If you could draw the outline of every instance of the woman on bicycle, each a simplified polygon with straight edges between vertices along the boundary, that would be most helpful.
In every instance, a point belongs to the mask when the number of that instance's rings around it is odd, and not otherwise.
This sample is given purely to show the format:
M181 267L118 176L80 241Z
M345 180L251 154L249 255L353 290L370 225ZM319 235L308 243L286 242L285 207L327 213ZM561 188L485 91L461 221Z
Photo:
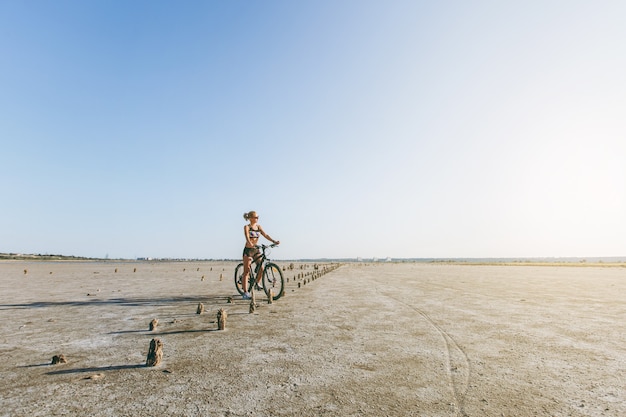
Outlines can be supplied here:
M280 242L271 238L262 228L258 223L259 216L254 210L243 214L245 220L249 221L249 224L244 226L244 234L246 239L246 243L243 252L243 257L244 271L242 279L242 287L244 291L243 299L250 299L250 294L248 284L252 261L257 259L260 255L260 252L257 246L259 238L261 235L274 244L279 244ZM262 275L262 271L260 267L256 279L251 283L250 287L256 283L258 283Z

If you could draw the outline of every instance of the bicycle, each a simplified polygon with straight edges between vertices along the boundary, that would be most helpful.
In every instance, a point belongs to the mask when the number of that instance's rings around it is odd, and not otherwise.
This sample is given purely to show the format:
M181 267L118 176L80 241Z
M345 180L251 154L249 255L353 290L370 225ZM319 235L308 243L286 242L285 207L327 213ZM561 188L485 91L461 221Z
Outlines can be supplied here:
M256 289L261 289L261 285L268 298L271 290L273 291L273 300L277 300L284 295L284 278L281 270L275 263L271 262L267 256L271 252L268 250L279 245L273 244L269 246L262 244L257 246L261 249L261 255L253 261L254 269L251 265L248 281L248 287L251 288L254 284ZM244 295L243 282L243 277L244 267L243 263L239 263L235 270L234 279L236 288L240 295ZM258 275L259 268L263 268L262 278L260 282L255 282Z

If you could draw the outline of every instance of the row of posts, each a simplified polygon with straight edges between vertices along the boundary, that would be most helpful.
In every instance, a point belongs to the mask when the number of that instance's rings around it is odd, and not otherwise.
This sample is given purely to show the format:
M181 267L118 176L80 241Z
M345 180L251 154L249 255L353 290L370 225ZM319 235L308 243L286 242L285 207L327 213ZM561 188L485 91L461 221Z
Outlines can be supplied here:
M159 365L161 363L163 355L163 344L161 340L157 338L153 338L150 342L148 354L146 360L146 366L151 367ZM318 265L314 265L315 271L294 275L293 280L298 280L298 288L334 270L340 265L333 265L330 267L324 266L320 272ZM224 308L220 308L217 312L217 324L219 332L226 329L227 312ZM255 293L254 289L252 289L249 311L251 314L255 312L257 307ZM66 357L62 354L56 355L52 358L52 365L67 363ZM155 317L149 324L149 331L156 331L159 321ZM199 303L196 310L196 314L202 314L206 311L203 303ZM272 304L274 296L273 290L270 290L268 298L268 304ZM232 303L232 298L229 296L228 302ZM292 263L288 269L294 269ZM220 282L223 278L222 273L220 275ZM305 269L301 264L300 269ZM288 277L285 282L290 282ZM29 273L25 269L24 274ZM132 271L136 273L136 268ZM118 272L117 267L115 272Z

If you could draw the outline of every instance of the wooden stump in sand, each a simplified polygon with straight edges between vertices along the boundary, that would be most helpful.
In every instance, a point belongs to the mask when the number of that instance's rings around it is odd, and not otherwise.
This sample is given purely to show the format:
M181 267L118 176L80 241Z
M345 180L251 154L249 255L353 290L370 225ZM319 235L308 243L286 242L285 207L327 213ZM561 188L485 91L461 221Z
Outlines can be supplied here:
M196 314L202 314L205 310L204 304L203 303L199 303L197 309Z
M149 330L152 331L156 330L158 323L158 318L157 320L156 318L152 320L149 325Z
M159 365L162 359L163 353L163 343L157 338L151 340L149 350L146 361L146 365L151 367Z
M227 313L223 308L219 310L217 314L218 330L225 330L226 324Z
M249 312L251 314L255 312L256 311L255 292L253 288L252 288L251 292L251 296Z
M56 365L62 363L67 363L67 360L63 354L59 354L61 355L55 355L53 356L51 364L54 365Z
M273 304L274 292L274 290L272 289L269 290L268 300L268 304Z

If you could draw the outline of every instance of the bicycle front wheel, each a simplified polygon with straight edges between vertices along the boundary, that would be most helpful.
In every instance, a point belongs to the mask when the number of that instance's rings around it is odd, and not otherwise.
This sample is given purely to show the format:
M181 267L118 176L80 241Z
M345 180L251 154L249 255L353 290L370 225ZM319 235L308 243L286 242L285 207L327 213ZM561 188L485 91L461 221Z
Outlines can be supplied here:
M284 280L282 272L280 268L275 264L270 262L265 266L263 274L263 285L265 293L269 298L270 294L270 289L273 294L273 300L277 300L284 295Z
M234 279L236 288L240 295L244 295L243 284L243 277L244 267L243 263L239 263L236 268L235 270Z

